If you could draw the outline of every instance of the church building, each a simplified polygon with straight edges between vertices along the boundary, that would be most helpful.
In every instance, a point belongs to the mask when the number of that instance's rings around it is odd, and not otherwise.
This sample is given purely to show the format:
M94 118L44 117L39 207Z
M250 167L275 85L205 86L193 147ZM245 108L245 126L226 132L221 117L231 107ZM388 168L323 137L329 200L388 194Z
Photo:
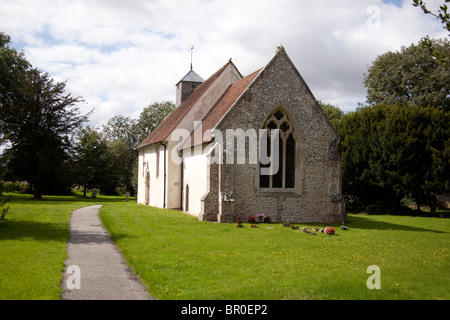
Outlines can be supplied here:
M272 221L309 222L346 222L345 207L341 192L342 163L336 148L340 138L307 85L281 45L266 66L244 77L230 60L205 81L191 69L176 85L176 108L137 147L139 155L138 172L138 203L161 208L180 209L203 220L218 222L235 222L239 216L245 222L248 216L269 216Z

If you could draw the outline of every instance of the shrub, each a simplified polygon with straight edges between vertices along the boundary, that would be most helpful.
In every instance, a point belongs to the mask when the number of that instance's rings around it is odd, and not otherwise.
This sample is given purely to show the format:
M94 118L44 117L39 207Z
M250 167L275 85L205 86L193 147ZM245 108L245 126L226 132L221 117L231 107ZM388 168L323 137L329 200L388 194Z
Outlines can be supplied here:
M13 192L16 191L20 193L24 193L24 192L28 191L28 183L24 182L11 182L7 181L9 182L4 182L3 187L3 191L9 192Z

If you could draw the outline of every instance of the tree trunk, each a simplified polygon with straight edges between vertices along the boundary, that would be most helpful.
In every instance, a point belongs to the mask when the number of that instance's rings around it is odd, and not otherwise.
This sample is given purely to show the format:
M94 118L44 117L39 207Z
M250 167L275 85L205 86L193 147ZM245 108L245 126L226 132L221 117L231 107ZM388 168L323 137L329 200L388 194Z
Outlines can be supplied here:
M34 199L42 199L43 192L44 186L41 184L34 184L34 188L33 192L34 196Z

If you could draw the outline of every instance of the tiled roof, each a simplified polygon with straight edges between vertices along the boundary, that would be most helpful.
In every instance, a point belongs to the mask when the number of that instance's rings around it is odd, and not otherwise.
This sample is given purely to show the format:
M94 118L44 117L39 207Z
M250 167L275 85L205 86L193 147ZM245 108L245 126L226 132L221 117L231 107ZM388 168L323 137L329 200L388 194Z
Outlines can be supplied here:
M185 117L195 104L203 95L219 76L232 62L230 61L221 68L209 78L194 90L190 96L179 106L170 114L150 133L148 137L137 146L136 149L140 149L147 146L164 141L177 127L181 120Z
M202 143L206 143L212 141L211 131L216 127L226 114L239 99L245 91L250 85L260 72L263 69L259 69L246 77L229 86L225 92L210 111L206 114L201 123L201 128ZM193 146L198 142L194 141L193 137L201 134L197 131L201 129L200 128L199 126L191 133L191 138L183 145L182 149L184 149ZM208 132L206 136L204 132Z

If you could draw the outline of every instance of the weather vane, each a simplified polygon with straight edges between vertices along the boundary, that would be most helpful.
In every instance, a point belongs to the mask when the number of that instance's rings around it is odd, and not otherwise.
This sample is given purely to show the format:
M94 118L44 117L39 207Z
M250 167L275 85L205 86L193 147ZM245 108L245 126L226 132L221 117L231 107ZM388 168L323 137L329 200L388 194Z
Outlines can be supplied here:
M193 43L190 47L191 51L191 70L193 70L192 60L193 54L194 45Z

